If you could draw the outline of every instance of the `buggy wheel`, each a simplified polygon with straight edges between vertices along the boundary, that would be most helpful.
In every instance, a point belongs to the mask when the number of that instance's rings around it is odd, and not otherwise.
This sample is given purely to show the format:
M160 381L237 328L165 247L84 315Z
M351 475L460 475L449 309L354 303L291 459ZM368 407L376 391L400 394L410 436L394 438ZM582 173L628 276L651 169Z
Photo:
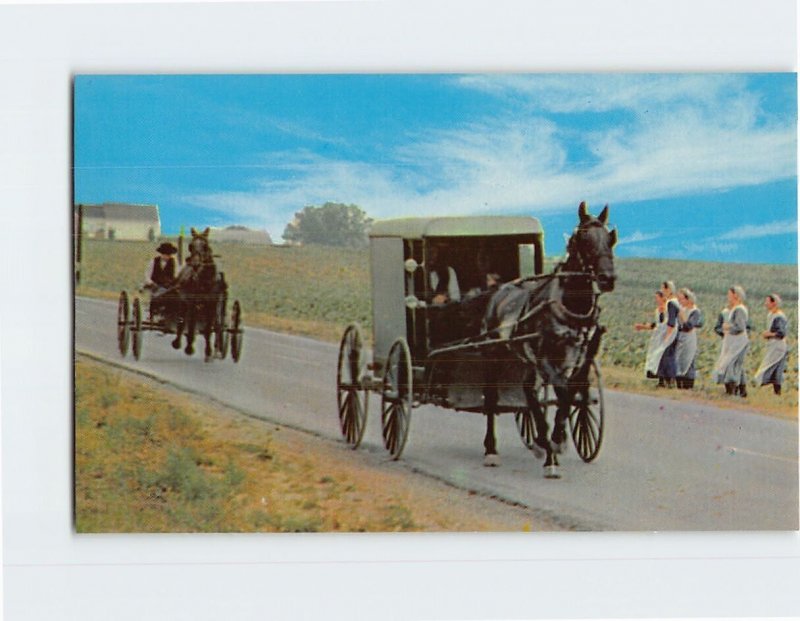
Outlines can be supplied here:
M141 304L138 297L133 300L132 324L131 328L132 334L132 351L136 361L140 358L142 343L142 319Z
M385 373L383 378L381 411L382 431L384 445L394 460L398 460L406 444L413 402L413 385L410 350L405 338L398 338L392 345L387 356Z
M241 356L243 331L241 327L241 309L239 301L237 299L233 304L231 315L230 344L231 356L234 362L238 362Z
M127 292L123 290L120 294L118 305L117 332L118 346L120 353L123 357L127 354L130 337L130 328L129 321L130 315L129 302Z
M532 412L530 408L520 408L514 414L515 422L523 444L530 450L536 451L540 449L535 443L535 439L537 435L535 420ZM541 387L536 392L536 397L538 402L545 417L547 416L548 400L549 393L548 389L548 385L543 383Z
M594 460L598 454L602 444L604 423L604 401L602 379L597 363L593 361L588 372L588 380L586 388L577 392L570 410L569 420L572 438L577 451L583 461L588 463Z
M215 324L215 340L214 344L215 352L218 358L223 359L227 356L229 345L229 336L227 322L227 296L223 296L221 300L218 302L217 313Z
M366 370L366 357L364 351L364 343L360 326L352 323L345 331L340 344L337 369L337 400L340 428L345 440L354 449L358 447L363 437L368 413L368 392L363 381Z

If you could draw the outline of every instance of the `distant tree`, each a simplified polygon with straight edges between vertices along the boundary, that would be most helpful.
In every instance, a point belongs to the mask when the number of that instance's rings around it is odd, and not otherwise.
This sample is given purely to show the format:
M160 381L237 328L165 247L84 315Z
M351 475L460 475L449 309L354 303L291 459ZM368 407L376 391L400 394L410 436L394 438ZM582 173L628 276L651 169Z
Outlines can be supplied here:
M288 242L304 244L317 244L333 246L360 247L367 245L367 235L369 228L373 221L364 211L355 205L347 205L340 203L327 202L320 207L316 206L307 206L301 211L296 213L293 221L287 224L282 237Z

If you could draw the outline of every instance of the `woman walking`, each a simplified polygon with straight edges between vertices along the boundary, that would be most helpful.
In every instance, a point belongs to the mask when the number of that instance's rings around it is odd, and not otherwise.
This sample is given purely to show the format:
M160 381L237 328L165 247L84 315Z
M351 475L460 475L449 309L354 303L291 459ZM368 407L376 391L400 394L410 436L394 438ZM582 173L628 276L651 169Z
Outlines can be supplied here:
M765 298L764 305L768 312L766 329L761 335L766 341L766 351L761 364L755 375L754 381L757 386L772 384L775 395L781 395L783 375L786 365L787 347L785 338L788 331L788 321L781 308L781 297L773 293Z
M714 381L725 384L726 394L735 395L738 388L738 395L746 398L746 377L744 367L745 358L749 345L747 329L748 311L744 303L746 297L744 289L737 285L730 288L727 293L728 303L727 320L723 320L721 330L723 334L722 348L713 373Z
M677 334L677 310L672 310L663 288L655 292L656 307L654 321L650 323L638 323L633 326L637 331L646 330L652 330L646 356L645 369L647 378L659 378L658 387L671 386L675 375L674 344Z
M689 288L681 288L678 293L678 300L681 307L678 317L678 334L676 340L675 356L676 364L676 381L678 389L692 389L696 378L697 336L697 331L703 324L702 313L696 305L696 296Z

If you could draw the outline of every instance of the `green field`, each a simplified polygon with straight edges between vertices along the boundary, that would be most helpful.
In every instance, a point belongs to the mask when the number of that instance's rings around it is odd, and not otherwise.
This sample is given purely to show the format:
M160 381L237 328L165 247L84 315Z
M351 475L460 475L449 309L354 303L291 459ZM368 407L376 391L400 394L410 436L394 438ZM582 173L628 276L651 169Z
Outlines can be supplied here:
M778 266L665 260L625 259L617 261L618 281L615 291L601 297L602 321L608 328L601 356L607 385L642 391L653 391L652 384L641 377L648 334L635 332L632 327L635 322L652 320L653 294L661 281L671 279L679 287L688 286L698 294L698 305L705 315L706 327L701 331L698 362L699 378L693 396L719 399L720 388L711 384L709 376L719 350L719 340L712 328L725 301L726 288L739 283L746 289L754 330L748 366L754 372L762 356L762 343L754 336L765 328L766 312L762 307L763 297L772 292L781 293L794 335L789 341L792 348L784 395L777 399L766 389L751 391L749 407L796 416L797 388L797 270L796 266ZM314 246L304 247L263 247L234 244L213 244L230 288L230 297L241 300L245 324L337 341L347 323L358 322L370 333L371 323L368 251ZM76 294L115 299L122 288L133 292L141 283L143 270L155 247L151 243L85 240L84 244L81 281Z

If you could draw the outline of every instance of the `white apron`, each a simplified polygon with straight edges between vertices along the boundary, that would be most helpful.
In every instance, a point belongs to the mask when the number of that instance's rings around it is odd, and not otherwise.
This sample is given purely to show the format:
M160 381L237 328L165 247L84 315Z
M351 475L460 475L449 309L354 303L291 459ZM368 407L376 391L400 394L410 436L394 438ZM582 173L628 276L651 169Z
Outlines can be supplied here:
M723 338L721 352L713 372L713 378L716 383L722 383L731 382L740 383L741 372L743 367L744 356L749 346L749 340L746 328L741 333L733 335L727 332ZM746 320L748 315L746 307L739 305L730 311L729 319L737 308L743 310Z
M645 369L646 374L657 375L660 362L665 351L674 341L677 335L677 325L666 341L664 341L668 326L667 324L668 310L666 307L663 313L663 320L659 321L659 311L655 311L656 321L656 327L653 329L647 349Z
M782 362L787 352L786 338L782 339L769 339L766 343L766 352L759 368L756 373L754 379L757 385L762 385L764 377L770 375L774 367ZM785 315L781 312L777 313L768 313L767 330L771 330L772 322L776 317L780 316L785 319Z
M689 332L679 332L677 337L678 343L676 347L676 377L685 377L688 373L695 358L697 351L697 329L694 329ZM687 317L687 319L698 309L692 309Z

